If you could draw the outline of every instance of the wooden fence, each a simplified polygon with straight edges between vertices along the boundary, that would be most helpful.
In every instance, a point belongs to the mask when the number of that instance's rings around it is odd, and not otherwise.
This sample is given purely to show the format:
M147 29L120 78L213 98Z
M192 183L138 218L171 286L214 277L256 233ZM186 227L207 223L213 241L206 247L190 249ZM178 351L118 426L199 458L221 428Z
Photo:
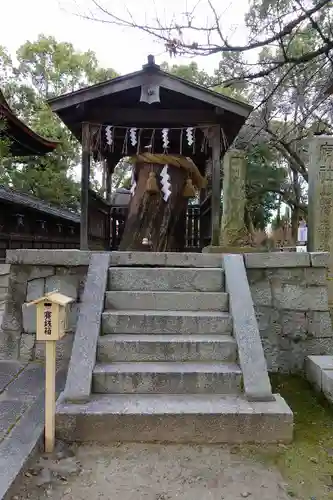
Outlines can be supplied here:
M188 206L186 217L186 230L185 251L190 252L200 252L202 247L201 245L200 232L200 206L198 205ZM110 223L110 250L117 250L121 240L125 225L127 214L127 207L119 207L113 206L111 208Z
M16 249L80 249L80 216L76 213L56 207L36 198L0 185L0 262L5 260L7 250ZM91 249L108 249L109 239L109 233L107 233L109 214L109 206L94 194L90 192L90 218L89 245Z
M53 207L32 197L15 192L7 188L0 187L0 262L5 260L6 250L13 249L78 249L80 244L80 215ZM127 215L127 207L121 206L110 206L103 200L90 192L89 207L89 247L93 250L117 250L123 234ZM187 210L186 221L186 232L185 251L194 252L201 252L202 244L200 238L200 207L196 205L190 205Z

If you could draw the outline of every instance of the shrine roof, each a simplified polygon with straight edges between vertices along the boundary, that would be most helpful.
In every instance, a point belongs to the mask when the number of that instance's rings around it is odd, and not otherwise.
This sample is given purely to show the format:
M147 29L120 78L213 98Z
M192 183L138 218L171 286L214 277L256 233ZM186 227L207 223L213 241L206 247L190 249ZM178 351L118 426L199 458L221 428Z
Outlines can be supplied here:
M10 203L34 210L39 212L59 218L65 219L75 223L80 223L80 215L61 208L59 208L44 201L31 195L26 194L4 186L0 186L0 203L3 202Z
M163 128L164 127L184 127L219 124L223 128L229 144L233 141L252 110L252 106L161 70L159 66L155 64L152 56L148 56L148 63L139 71L122 76L51 99L48 102L51 108L61 119L77 138L81 142L81 123L86 122L98 125L105 124L117 126Z
M42 156L54 150L58 146L58 141L46 139L35 132L20 120L11 109L0 89L0 120L4 122L4 127L1 127L0 132L0 138L7 138L10 142L9 148L12 155L17 156Z

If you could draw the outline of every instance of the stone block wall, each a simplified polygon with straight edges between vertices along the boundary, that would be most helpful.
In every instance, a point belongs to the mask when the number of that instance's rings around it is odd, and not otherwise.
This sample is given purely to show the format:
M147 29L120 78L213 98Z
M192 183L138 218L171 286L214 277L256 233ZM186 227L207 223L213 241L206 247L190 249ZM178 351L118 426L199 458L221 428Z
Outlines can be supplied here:
M76 300L69 307L69 315L68 322L69 330L65 338L58 342L58 359L69 359L73 337L75 331L77 320L79 304L84 287L84 281L87 270L87 267L45 266L38 266L31 268L27 283L26 302L29 302L42 296L47 293L57 290ZM20 344L20 359L39 359L44 357L44 343L35 341L36 331L36 306L32 306L28 307L22 306L23 329Z
M8 289L9 281L10 265L6 264L0 264L0 329L4 312Z
M333 354L333 339L332 324L328 306L327 277L328 253L270 253L266 254L245 254L245 260L250 287L269 370L274 371L296 373L304 370L305 358L310 355Z
M0 266L0 293L5 294L6 287L7 298L2 318L2 328L0 332L0 359L15 359L19 358L25 361L44 358L44 343L36 342L36 306L26 308L24 304L42 296L46 293L57 290L75 299L70 306L69 319L69 333L57 345L58 361L67 361L70 356L72 343L76 325L81 296L83 292L85 279L88 267L89 257L86 252L79 252L74 250L66 251L30 251L25 250L21 255L19 251L8 252L7 263L3 269L7 271L7 275L1 274L2 270ZM14 258L17 254L21 258Z
M270 371L295 372L303 371L305 358L311 355L333 355L333 336L331 319L328 306L327 281L328 253L268 252L266 253L249 253L244 256L251 292L267 362ZM7 252L7 264L0 266L0 293L4 298L8 287L7 298L0 335L0 359L39 359L44 357L44 346L35 341L35 312L33 308L25 309L22 304L55 289L60 291L76 299L72 307L70 318L71 331L75 331L78 309L90 258L92 253L74 250L17 250ZM70 358L73 332L57 344L58 360Z
M8 287L9 283L10 265L8 264L0 264L0 312L4 310L4 307L7 295Z
M69 331L74 332L76 323L78 308L78 304L84 285L84 279L86 272L86 268L76 267L72 268L68 267L38 266L32 268L29 274L27 282L26 302L32 301L48 293L56 290L76 300L71 304L69 316ZM27 334L36 334L36 306L22 307L23 319L23 332Z

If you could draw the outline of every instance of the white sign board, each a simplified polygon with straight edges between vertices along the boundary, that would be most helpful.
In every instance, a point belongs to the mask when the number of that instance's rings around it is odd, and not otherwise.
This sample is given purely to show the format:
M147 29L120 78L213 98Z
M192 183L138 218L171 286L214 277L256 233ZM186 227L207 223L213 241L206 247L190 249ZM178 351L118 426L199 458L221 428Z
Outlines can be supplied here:
M308 230L307 226L302 224L298 228L298 236L297 238L299 243L306 243L308 239Z

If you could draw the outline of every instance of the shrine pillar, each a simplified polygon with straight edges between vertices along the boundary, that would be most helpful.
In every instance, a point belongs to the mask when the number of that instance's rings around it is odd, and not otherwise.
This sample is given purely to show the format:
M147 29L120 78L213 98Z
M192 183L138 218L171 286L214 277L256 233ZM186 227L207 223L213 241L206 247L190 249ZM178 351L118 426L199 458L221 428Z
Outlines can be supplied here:
M309 189L308 193L309 199L308 209L309 225L309 251L327 251L332 252L333 248L333 137L329 136L315 136L311 141L309 147Z
M223 190L223 211L221 227L220 245L224 247L233 247L243 244L244 237L247 233L244 219L246 200L246 192L245 188L246 180L246 159L243 151L233 149L226 152L223 162L224 179Z
M313 252L329 252L330 256L328 274L328 291L330 308L333 309L333 137L324 135L312 137L309 147L309 175L308 204L308 251Z
M89 250L88 240L89 220L88 208L89 198L90 167L90 127L88 123L82 123L82 151L81 174L80 216L80 250Z

